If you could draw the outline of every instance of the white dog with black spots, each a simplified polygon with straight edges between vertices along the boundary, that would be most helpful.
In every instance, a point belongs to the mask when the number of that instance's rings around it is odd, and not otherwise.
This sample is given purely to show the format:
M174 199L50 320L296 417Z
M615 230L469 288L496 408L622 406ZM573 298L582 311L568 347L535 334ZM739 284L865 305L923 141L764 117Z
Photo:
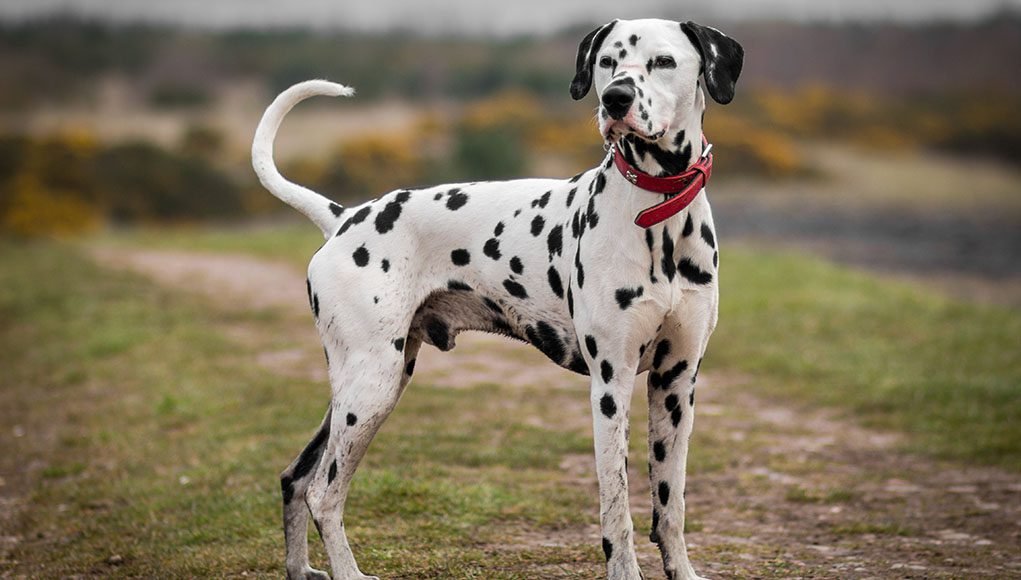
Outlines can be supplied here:
M698 578L688 560L684 537L686 457L694 416L696 378L703 355L718 318L718 251L711 210L703 189L685 210L645 230L633 223L634 215L665 198L631 184L613 165L613 150L599 165L568 180L540 179L455 184L394 192L348 209L282 177L272 159L273 139L284 116L296 103L315 95L351 96L351 88L320 80L301 83L284 91L267 109L254 139L252 164L267 190L306 215L323 231L327 241L312 258L308 271L308 295L327 360L333 399L317 434L281 476L288 578L329 578L309 565L306 535L309 510L325 545L335 579L363 579L344 533L344 508L353 474L376 432L395 407L413 372L417 353L423 342L450 351L459 332L478 329L530 342L560 366L591 377L591 397L603 547L610 579L640 579L628 499L627 460L630 404L636 374L648 371L650 475L654 510L650 538L659 546L668 578ZM705 102L700 77L713 100L726 104L732 99L743 60L742 46L719 31L690 22L658 20L613 21L588 33L579 47L571 95L580 100L593 88L599 97L598 128L606 144L618 147L632 167L654 177L684 173L701 155Z

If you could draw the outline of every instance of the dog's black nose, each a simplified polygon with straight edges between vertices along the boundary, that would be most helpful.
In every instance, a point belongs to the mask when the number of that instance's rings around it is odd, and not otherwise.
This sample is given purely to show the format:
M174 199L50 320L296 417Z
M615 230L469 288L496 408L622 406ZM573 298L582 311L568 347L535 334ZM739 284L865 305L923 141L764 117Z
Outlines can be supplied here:
M634 86L630 84L621 84L609 85L602 94L601 100L603 105L609 116L616 120L620 120L626 115L632 104L636 95Z

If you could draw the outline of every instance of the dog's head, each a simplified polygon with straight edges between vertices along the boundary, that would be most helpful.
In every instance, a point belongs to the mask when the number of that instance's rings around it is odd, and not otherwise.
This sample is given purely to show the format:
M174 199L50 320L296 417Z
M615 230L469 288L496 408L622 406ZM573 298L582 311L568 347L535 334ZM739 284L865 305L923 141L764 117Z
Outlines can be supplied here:
M577 56L576 74L570 88L574 100L582 99L594 85L600 101L598 115L599 129L605 141L612 142L629 133L654 142L677 128L690 113L700 114L705 101L697 79L702 75L710 97L724 105L733 99L736 83L742 68L744 51L739 43L715 29L690 22L680 23L666 20L648 19L631 21L615 20L590 32L580 44Z

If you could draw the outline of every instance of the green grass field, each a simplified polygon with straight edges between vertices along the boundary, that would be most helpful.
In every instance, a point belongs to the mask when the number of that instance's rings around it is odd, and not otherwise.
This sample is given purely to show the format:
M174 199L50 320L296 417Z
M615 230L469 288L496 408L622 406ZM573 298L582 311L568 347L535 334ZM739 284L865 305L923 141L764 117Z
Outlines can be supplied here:
M769 394L846 409L849 415L870 425L902 431L910 435L915 449L937 456L970 462L999 465L1021 472L1021 313L1008 308L964 303L914 285L882 279L798 253L758 250L740 245L722 248L720 324L709 347L707 367L742 371L755 377L754 387ZM303 269L322 239L304 223L293 226L263 228L254 232L223 230L177 230L114 238L110 242L159 248L241 253L287 261Z
M8 461L46 457L39 484L28 493L21 543L2 566L39 576L96 575L197 577L230 574L280 575L283 559L276 474L302 447L327 405L328 387L308 379L285 378L247 364L256 352L273 342L285 316L277 312L219 308L196 297L168 291L138 277L98 268L75 245L0 243L0 397L2 422L45 436L14 439ZM722 257L723 297L721 321L704 368L752 376L748 389L796 403L831 407L867 424L907 433L911 449L960 462L990 464L1021 471L1021 316L1015 311L958 303L904 284L884 281L803 256L726 247ZM569 457L592 453L586 430L560 425L563 408L587 404L587 392L528 390L489 384L457 390L440 385L410 389L372 447L356 479L348 509L350 535L363 569L389 578L530 578L549 565L557 577L589 578L603 574L597 543L575 536L556 546L521 540L539 532L552 535L598 521L597 507L587 489L563 477L561 465ZM249 253L302 265L321 240L306 225L253 231L193 230L120 235L100 240L100 244ZM709 472L726 457L730 442L718 435L692 450L691 473ZM645 465L644 429L632 439L632 464ZM247 339L239 342L223 329L245 327ZM806 503L806 492L794 490L787 501ZM313 561L323 566L323 554L314 540Z
M14 557L36 559L36 573L47 576L120 573L133 576L219 576L227 569L278 575L283 554L279 534L279 489L275 475L302 448L329 400L326 385L278 377L242 363L259 345L241 346L214 329L243 323L250 334L271 342L277 318L271 312L227 313L157 288L133 276L99 270L73 248L56 245L0 244L0 314L8 323L0 331L0 356L5 422L19 424L28 432L51 432L46 448L14 450L28 455L45 454L49 462L29 503L50 508L29 510L26 526L32 533ZM552 477L563 455L590 452L589 438L520 424L505 412L504 402L556 424L557 396L543 398L494 386L455 392L441 387L410 390L390 423L403 429L383 429L356 481L349 509L352 536L379 548L362 553L365 568L394 577L475 577L479 571L563 561L565 554L599 564L597 545L497 553L486 550L519 525L566 526L594 516L587 494ZM420 445L424 432L434 437L432 446ZM113 568L106 561L115 554L124 560ZM461 418L436 411L452 407Z

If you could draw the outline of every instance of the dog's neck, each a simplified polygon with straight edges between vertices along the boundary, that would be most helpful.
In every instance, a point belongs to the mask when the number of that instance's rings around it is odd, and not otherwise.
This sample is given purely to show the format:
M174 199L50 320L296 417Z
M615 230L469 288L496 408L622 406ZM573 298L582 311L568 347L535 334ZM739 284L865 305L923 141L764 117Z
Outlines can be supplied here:
M704 112L704 104L698 104L703 99L696 99L696 105L693 110L681 115L680 121L663 135L658 141L652 142L641 138L632 133L621 137L617 143L627 162L634 167L650 175L662 177L684 173L698 158L702 152L702 120Z

